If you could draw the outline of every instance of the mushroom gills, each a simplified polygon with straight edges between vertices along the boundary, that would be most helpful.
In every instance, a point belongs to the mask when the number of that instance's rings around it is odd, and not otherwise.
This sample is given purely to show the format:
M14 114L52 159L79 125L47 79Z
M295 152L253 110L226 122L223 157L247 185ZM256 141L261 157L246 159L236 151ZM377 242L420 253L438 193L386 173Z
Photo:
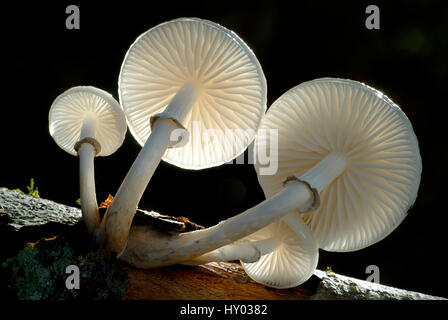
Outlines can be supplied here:
M108 251L114 252L119 256L126 247L131 224L139 202L161 159L180 167L197 170L223 164L241 154L255 137L255 133L266 109L266 82L261 67L253 53L236 34L217 24L206 20L191 18L180 18L160 24L140 35L128 50L120 71L119 84L120 101L126 116L131 133L143 147L122 183L105 215L100 231L100 245ZM246 130L251 129L252 133L249 138L235 148L230 148L226 137L211 140L208 144L204 143L198 135L203 134L202 128L198 134L194 128L198 123L207 130L215 128L222 131L242 129ZM191 133L194 139L188 138ZM245 122L239 118L244 116Z
M276 194L284 187L284 181L293 175L308 182L320 196L321 204L317 208L303 212L302 219L311 230L320 248L329 251L352 251L361 249L379 241L392 232L406 216L407 211L416 199L422 167L417 140L409 120L400 108L381 92L362 83L347 79L323 78L306 82L296 86L287 91L272 104L263 120L259 132L278 130L278 139L274 140L268 135L258 135L254 146L255 150L272 145L276 147L278 156L275 166L277 170L275 174L262 175L264 164L260 162L255 163L258 179L266 197ZM331 184L323 183L310 173L303 173L311 166L315 166L315 172L328 171L324 176L335 177Z

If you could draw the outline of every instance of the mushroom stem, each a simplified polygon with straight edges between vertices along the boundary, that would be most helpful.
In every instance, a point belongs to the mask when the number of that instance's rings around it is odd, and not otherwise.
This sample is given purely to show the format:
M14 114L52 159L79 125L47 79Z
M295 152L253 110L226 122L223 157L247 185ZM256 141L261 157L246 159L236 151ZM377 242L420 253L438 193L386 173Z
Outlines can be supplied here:
M159 250L162 248L155 248L148 244L140 242L139 237L130 238L130 241L136 241L129 246L130 250L138 250L141 256L146 256L148 260L138 262L128 261L138 267L153 267L164 266L190 260L211 251L237 241L263 228L291 212L301 209L311 207L315 200L313 192L302 177L311 177L313 182L319 182L321 186L327 186L339 175L345 170L345 159L331 153L310 169L297 180L292 180L285 184L284 188L272 197L236 216L230 218L210 228L180 234L170 238L165 242L166 250ZM125 250L120 258L126 261L133 260L134 254Z
M341 153L337 152L331 152L314 166L300 177L299 179L307 182L320 193L324 189L334 180L346 169L347 165L347 160L345 156Z
M197 99L199 94L199 90L198 86L192 83L187 82L179 89L166 108L163 113L167 115L181 123L185 120L186 116L193 106Z
M80 140L84 139L85 138L95 138L96 124L96 117L92 114L87 116L83 119L83 124L81 130L80 136Z
M248 263L257 262L261 256L273 252L281 243L278 239L274 238L262 239L264 240L242 242L234 244L226 245L214 250L194 258L192 260L181 262L185 265L197 265L212 262L217 262L239 260Z
M96 198L94 171L94 165L95 149L90 143L83 143L78 151L80 162L79 170L80 178L80 189L81 209L83 218L87 227L87 231L91 234L99 227L100 221L98 210L98 206Z
M157 247L145 240L140 235L131 233L126 250L119 256L122 260L126 261L135 266L144 268L165 266L191 260L196 257L241 239L261 229L290 212L294 211L298 207L308 206L313 200L313 194L309 187L303 182L293 181L285 186L285 188L271 198L266 200L238 215L221 222L214 226L206 229L183 233L170 237L163 242L164 248ZM138 260L135 260L135 256L139 256Z
M98 206L96 198L94 170L94 159L96 151L92 144L85 142L78 148L78 154L80 163L79 167L80 185L80 194L82 215L88 231L91 235L99 226L100 220L98 210ZM95 136L96 119L92 116L89 116L84 119L82 129L81 128L80 140L87 138L94 138Z
M164 113L164 117L160 117L154 122L151 134L148 138L118 190L112 203L106 212L105 216L101 224L100 237L100 243L107 250L119 254L124 250L133 218L140 200L163 155L172 142L170 138L172 133L184 119L196 100L198 92L195 85L187 83L180 89L167 106Z

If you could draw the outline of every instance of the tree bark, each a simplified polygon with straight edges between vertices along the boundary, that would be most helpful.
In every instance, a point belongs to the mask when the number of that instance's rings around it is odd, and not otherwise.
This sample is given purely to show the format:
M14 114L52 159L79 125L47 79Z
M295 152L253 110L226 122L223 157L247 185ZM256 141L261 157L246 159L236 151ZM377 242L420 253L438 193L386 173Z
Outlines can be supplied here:
M73 298L110 299L109 293L113 292L113 299L146 300L170 299L183 300L244 300L248 299L275 300L342 299L441 299L441 298L389 287L328 272L317 270L310 280L302 285L291 289L272 289L259 284L250 279L238 262L211 263L194 267L177 265L167 267L150 269L138 269L114 259L110 260L85 252L85 247L92 251L90 240L83 227L80 209L59 204L49 200L33 197L9 190L0 188L0 240L3 244L0 253L0 263L5 261L1 275L7 275L8 281L3 278L2 283L8 282L8 290L3 286L4 291L2 295L17 295L17 297L6 296L11 299L16 298L69 299ZM67 275L61 274L55 275L54 286L58 288L52 291L45 285L46 294L41 294L39 284L25 292L16 283L27 283L28 278L14 279L37 270L60 270L55 253L56 242L59 247L57 252L64 252L65 258L81 265L86 274L85 283L91 283L84 293L69 293L61 283ZM134 224L150 224L160 230L175 232L184 232L202 227L185 219L161 215L153 212L139 211L134 220ZM113 268L116 279L100 279L103 274L108 274ZM120 278L121 269L124 275L123 291L117 282ZM23 270L17 273L17 268L30 268L30 261L36 264L32 270ZM41 255L46 251L51 252L50 262ZM23 254L24 246L28 247L27 252L33 255L31 259ZM11 269L16 270L13 277L8 273ZM20 259L28 259L24 264ZM37 254L33 249L41 250Z

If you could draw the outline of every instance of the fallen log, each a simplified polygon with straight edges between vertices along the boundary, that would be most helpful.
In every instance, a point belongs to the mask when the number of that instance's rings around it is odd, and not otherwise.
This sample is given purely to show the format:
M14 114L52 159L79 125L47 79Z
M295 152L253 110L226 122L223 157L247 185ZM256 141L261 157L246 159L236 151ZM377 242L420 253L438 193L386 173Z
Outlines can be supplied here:
M0 287L2 298L11 299L37 300L82 299L169 300L251 300L366 299L389 299L424 300L441 298L389 287L328 272L317 270L310 280L296 288L279 290L266 287L255 282L249 278L238 262L211 263L194 267L177 265L162 268L146 269L137 269L113 258L104 252L94 250L82 223L80 209L63 205L49 200L33 197L9 190L0 188L0 240L3 245L0 251L1 272ZM150 224L160 230L167 230L181 232L197 229L202 227L184 218L172 217L140 210L134 220L134 224ZM71 274L66 272L69 265L79 267L80 275L79 288L68 288L67 283Z

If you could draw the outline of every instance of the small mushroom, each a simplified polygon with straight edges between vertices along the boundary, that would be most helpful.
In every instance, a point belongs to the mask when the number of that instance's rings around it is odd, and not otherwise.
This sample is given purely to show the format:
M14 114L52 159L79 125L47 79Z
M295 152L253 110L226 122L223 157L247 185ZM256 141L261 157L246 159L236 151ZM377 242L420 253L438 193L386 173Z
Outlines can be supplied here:
M117 101L108 93L95 87L85 86L78 86L65 91L54 100L49 112L49 131L58 146L71 155L78 155L80 160L80 193L82 214L88 230L92 234L99 226L100 220L98 212L98 207L96 198L94 172L94 156L109 156L120 147L123 142L127 128L124 114Z
M295 287L303 283L312 276L317 266L318 260L318 248L309 229L304 223L300 217L292 213L287 215L281 219L231 245L224 246L186 262L181 264L194 265L212 262L240 260L243 267L248 275L255 281L267 286L279 289L290 288Z
M243 239L253 241L265 241L273 236L277 241L277 245L276 250L266 251L266 254L262 254L259 260L252 262L241 261L242 266L250 277L257 282L273 288L282 289L295 287L307 281L313 274L317 266L318 260L318 249L317 244L308 228L297 215L291 213L262 229Z
M406 216L407 211L416 199L422 168L417 139L407 117L398 106L382 93L364 84L351 80L324 78L303 83L291 89L279 98L270 108L259 130L278 129L278 172L274 175L257 175L267 198L282 190L284 181L291 176L295 176L309 183L311 187L319 192L321 205L315 210L303 213L303 219L312 231L321 248L331 251L351 251L361 249L379 241L392 232ZM305 173L311 167L326 170L331 167L340 169L338 174L327 187L314 177ZM256 140L257 147L264 148L270 144L269 135L263 135ZM258 172L262 166L258 162L256 168Z
M118 253L124 249L132 219L144 191L161 159L183 168L200 169L220 165L233 159L243 152L255 137L256 132L266 108L266 81L261 67L252 51L236 34L213 22L194 18L181 18L160 24L139 36L127 52L120 72L119 83L120 101L124 110L131 133L143 147L125 178L105 216L102 226L102 243L106 249Z

